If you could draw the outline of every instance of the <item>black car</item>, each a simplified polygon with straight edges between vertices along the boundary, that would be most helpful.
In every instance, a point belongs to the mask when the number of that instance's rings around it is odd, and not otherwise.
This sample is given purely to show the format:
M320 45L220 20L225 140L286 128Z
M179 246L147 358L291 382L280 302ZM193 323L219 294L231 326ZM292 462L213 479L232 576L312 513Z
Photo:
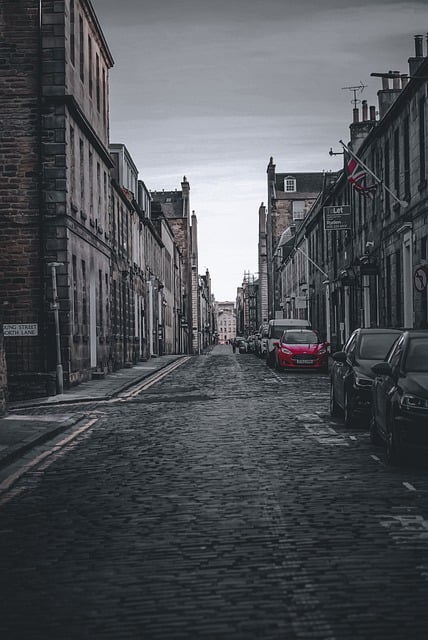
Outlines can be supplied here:
M428 450L428 330L409 330L404 333L391 350L386 361L375 365L373 371L375 377L372 389L372 412L371 435L372 443L385 442L387 461L391 464L399 464L406 449L413 447Z
M364 412L369 415L371 403L371 389L374 377L372 366L376 363L385 359L393 344L402 334L401 329L377 328L358 328L351 335L345 345L343 351L332 353L333 363L331 370L330 387L330 412L332 416L337 416L343 411L345 425L350 426L356 414Z

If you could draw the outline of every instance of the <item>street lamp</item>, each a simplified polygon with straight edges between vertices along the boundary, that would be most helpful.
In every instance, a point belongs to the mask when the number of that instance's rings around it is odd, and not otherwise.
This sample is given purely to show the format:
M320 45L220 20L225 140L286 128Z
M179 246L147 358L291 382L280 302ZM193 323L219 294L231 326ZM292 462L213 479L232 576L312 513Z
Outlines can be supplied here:
M57 285L56 268L64 265L60 262L51 262L47 264L51 269L52 280L53 300L50 306L54 313L56 340L56 371L57 393L62 395L63 391L63 369L61 359L60 330L59 321L59 306L57 292Z

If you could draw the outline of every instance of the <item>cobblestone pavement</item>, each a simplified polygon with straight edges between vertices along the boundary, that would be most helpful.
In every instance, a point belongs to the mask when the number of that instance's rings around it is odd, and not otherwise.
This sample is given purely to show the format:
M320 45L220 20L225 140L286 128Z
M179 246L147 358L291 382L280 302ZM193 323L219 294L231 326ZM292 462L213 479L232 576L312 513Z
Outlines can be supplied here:
M428 636L428 470L421 460L399 470L386 467L382 450L371 446L365 424L348 429L328 416L328 377L322 374L276 373L252 355L233 355L230 346L217 346L209 355L196 357L152 387L125 402L111 401L84 407L94 424L36 464L0 497L0 533L2 592L0 603L0 635L6 639L134 640L227 639L235 640L352 639L425 640ZM45 409L53 414L70 413L70 406Z

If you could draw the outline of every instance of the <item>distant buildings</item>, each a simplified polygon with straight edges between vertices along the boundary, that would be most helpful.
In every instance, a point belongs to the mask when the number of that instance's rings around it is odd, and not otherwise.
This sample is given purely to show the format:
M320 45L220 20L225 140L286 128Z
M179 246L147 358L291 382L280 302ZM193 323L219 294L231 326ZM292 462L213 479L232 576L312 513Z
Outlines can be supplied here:
M226 342L237 336L237 327L236 318L235 303L230 301L226 301L224 302L217 302L215 306L216 310L217 322L218 340L221 342Z

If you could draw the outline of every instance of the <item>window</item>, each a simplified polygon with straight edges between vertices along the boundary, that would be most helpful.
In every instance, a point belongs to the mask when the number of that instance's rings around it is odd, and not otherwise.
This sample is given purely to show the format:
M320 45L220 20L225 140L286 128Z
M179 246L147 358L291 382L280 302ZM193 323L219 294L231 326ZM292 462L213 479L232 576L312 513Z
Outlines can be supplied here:
M394 152L394 187L397 197L399 197L400 189L400 156L399 133L399 129L397 128L394 133L394 149L393 154Z
M305 202L306 201L303 200L299 201L293 201L292 203L293 215L293 221L299 220L303 220L305 216Z
M79 142L79 151L80 173L80 206L83 210L85 206L85 173L84 150L84 141L80 137Z
M96 54L96 102L97 110L100 111L100 63L98 54Z
M403 130L403 137L404 155L403 159L404 165L404 197L409 200L410 196L410 144L409 123L409 119L407 116L404 121Z
M70 60L72 65L75 66L75 13L74 0L70 0L70 20L69 27L70 49Z
M78 304L77 281L77 257L73 253L72 258L72 266L73 288L73 317L74 333L78 333Z
M90 149L89 151L89 185L90 207L90 212L91 216L93 215L94 195L94 190L93 163L94 163L93 159L93 155Z
M425 100L423 96L419 102L419 142L420 172L420 183L423 184L426 179L426 161L425 138Z
M75 153L74 130L70 125L70 178L71 186L70 184L71 194L71 200L73 203L75 196L75 187L76 183L75 168L76 170Z
M88 75L89 91L89 95L92 99L93 85L93 67L92 69L93 64L92 41L90 36L88 34Z
M82 320L84 331L86 330L88 321L87 293L86 267L85 259L81 261L82 275Z
M285 178L284 183L284 191L287 192L295 192L296 190L296 179L290 176L289 176Z
M80 78L83 83L84 80L84 36L83 23L83 19L80 15L79 18L79 37L80 59Z
M390 160L389 155L390 151L389 146L389 141L385 141L384 152L384 183L385 187L390 188ZM388 191L384 190L385 198L384 203L384 214L386 218L390 213L389 209L390 205L390 195Z

